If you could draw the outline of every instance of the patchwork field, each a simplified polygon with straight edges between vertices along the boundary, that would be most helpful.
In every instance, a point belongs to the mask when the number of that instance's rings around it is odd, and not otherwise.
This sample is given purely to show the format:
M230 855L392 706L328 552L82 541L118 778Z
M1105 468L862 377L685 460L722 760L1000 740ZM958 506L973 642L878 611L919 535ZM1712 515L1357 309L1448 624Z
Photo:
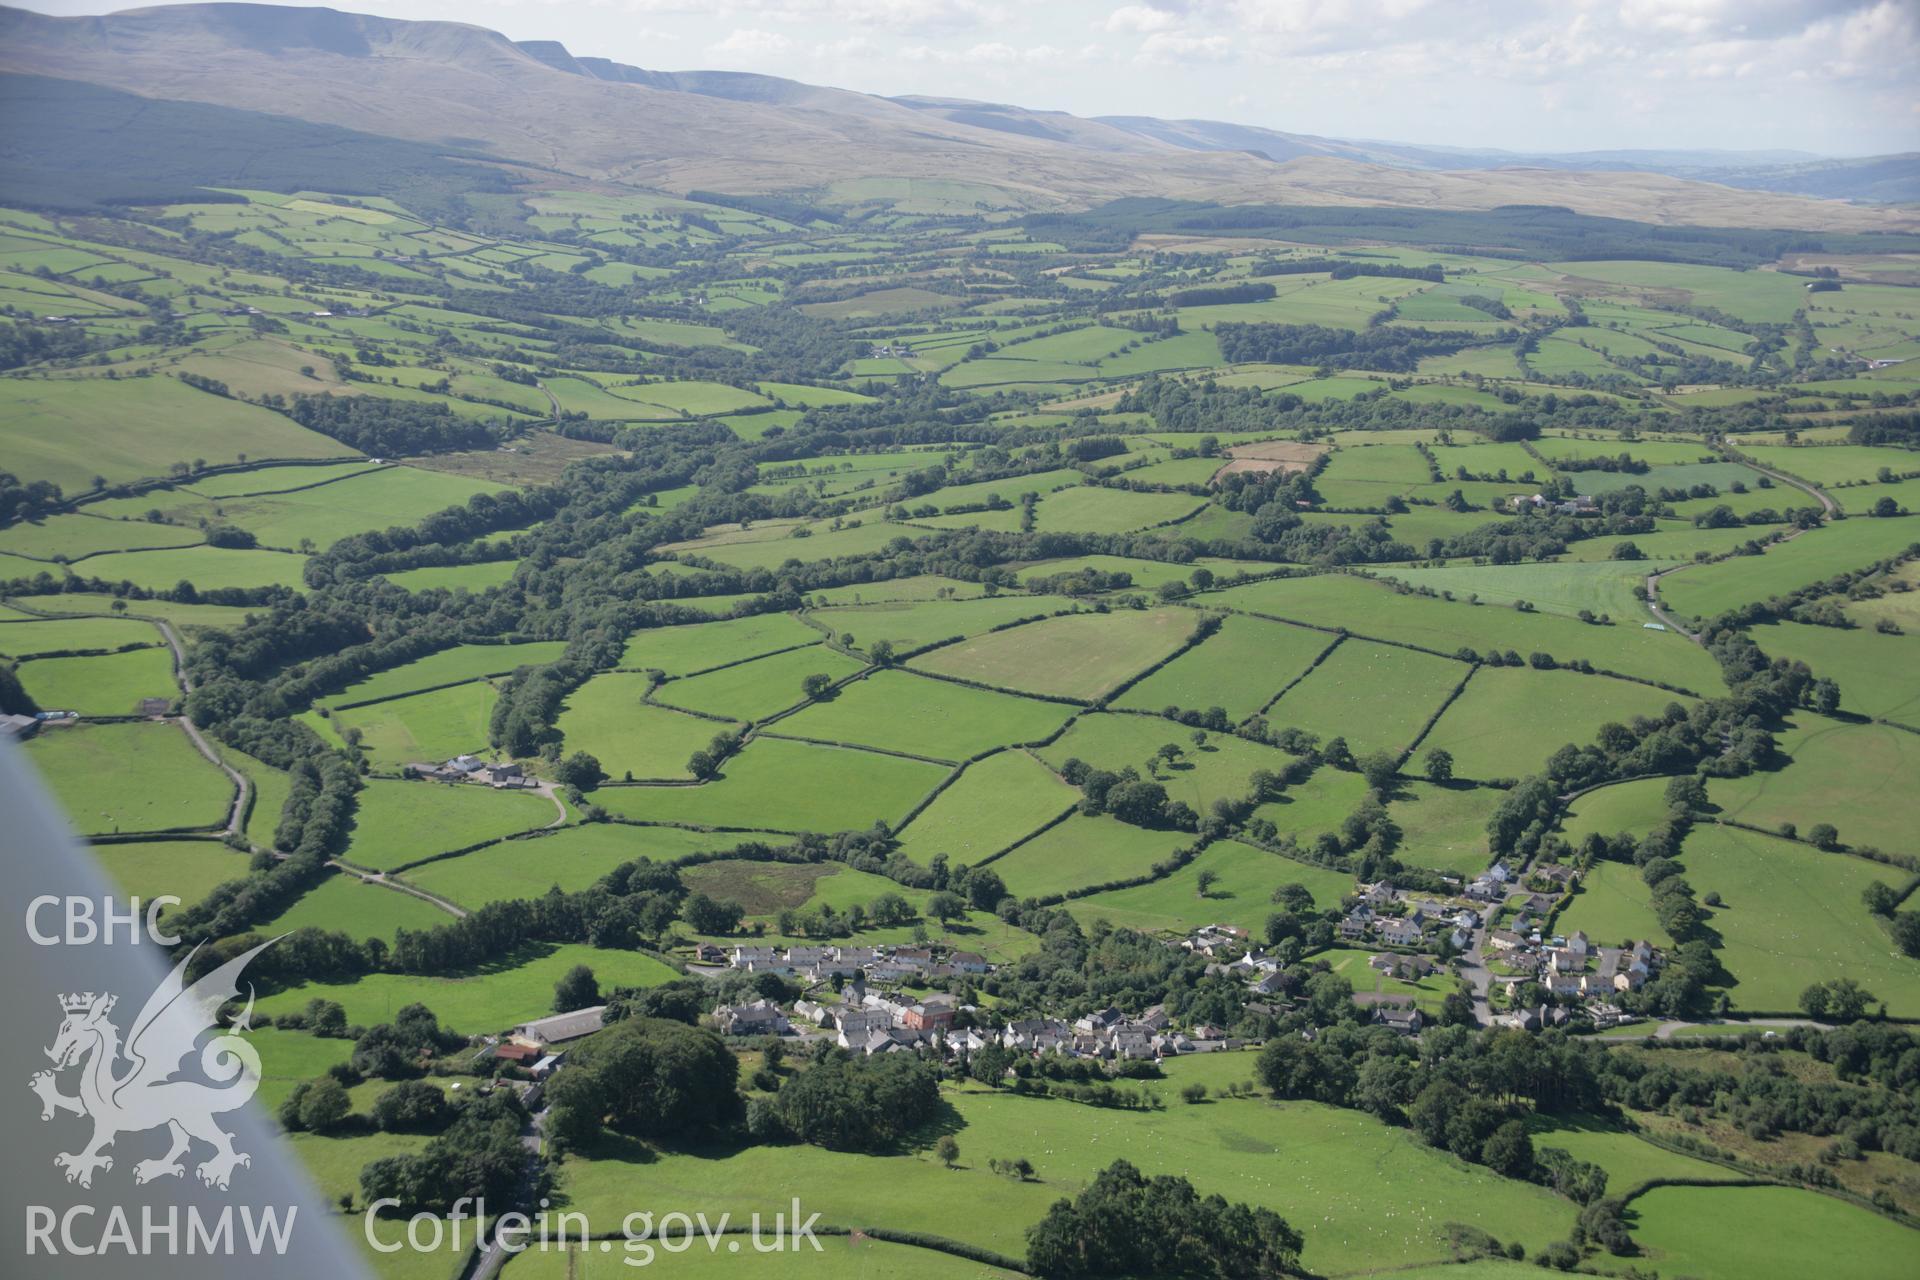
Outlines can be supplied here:
M276 1014L302 1008L313 998L331 999L343 1004L349 1022L368 1026L387 1021L409 1003L424 1002L433 1009L444 1026L469 1034L501 1030L551 1011L555 983L574 965L586 964L604 987L657 985L674 977L676 972L662 962L642 953L600 949L584 945L529 945L480 971L443 978L386 973L370 974L348 983L309 981L260 998L256 1006L264 1013Z
M958 762L993 747L1037 741L1054 733L1072 713L1071 707L919 676L907 671L888 670L851 683L834 694L774 723L769 732L831 742L842 742Z
M1709 565L1693 567L1662 580L1660 589L1663 603L1680 615L1707 619L1733 608L1805 587L1841 572L1855 570L1902 551L1920 538L1920 521L1910 518L1852 519L1822 527L1774 547L1759 557L1737 557Z
M1845 976L1861 983L1896 1016L1913 1016L1920 1008L1920 960L1898 955L1884 930L1861 903L1861 891L1876 879L1887 879L1888 870L1870 862L1739 829L1714 825L1697 827L1684 842L1680 862L1698 894L1718 893L1724 905L1710 909L1710 925L1724 940L1719 960L1734 978L1728 989L1737 1009L1791 1013L1797 1009L1800 992L1810 983Z
M1167 859L1174 851L1191 843L1194 837L1177 831L1154 831L1124 824L1110 817L1088 817L1076 814L990 863L1014 897L1044 897L1149 874L1154 865Z
M124 716L137 714L144 699L157 698L171 702L177 694L172 653L169 649L148 647L120 653L81 657L41 657L22 663L18 673L28 693L45 709L73 710L89 716Z
M313 928L345 937L304 982L261 995L263 1019L333 998L361 1025L422 1002L459 1034L490 1035L554 1008L556 982L586 964L601 990L676 980L699 944L964 949L988 960L869 989L957 999L972 1026L1162 1007L1175 1031L1248 1049L1174 1056L1114 1097L940 1073L931 1116L860 1148L907 1092L805 1101L844 1149L774 1138L761 1100L746 1131L605 1138L533 1154L555 1200L613 1233L627 1212L813 1210L841 1229L821 1255L693 1250L656 1261L716 1276L1003 1275L899 1232L1024 1258L1026 1229L1116 1159L1282 1214L1306 1235L1303 1275L1516 1280L1548 1270L1755 1280L1909 1275L1911 1226L1649 1141L1695 1137L1794 1184L1830 1172L1845 1192L1920 1212L1920 1165L1903 1156L1906 1019L1920 1024L1911 862L1920 855L1920 554L1920 459L1909 404L1920 389L1920 239L1881 172L1821 170L1844 204L1632 174L1505 170L1474 200L1460 172L1417 174L1431 199L1354 189L1332 210L1201 180L1246 160L1188 154L1189 201L1098 180L1061 206L1046 177L825 178L806 192L683 169L667 197L560 154L532 186L481 177L488 136L443 155L369 136L313 151L299 119L167 109L116 133L89 76L16 88L77 107L43 114L58 164L23 153L35 210L0 208L0 715L122 895L229 896L192 944ZM1457 978L1392 979L1330 930L1363 878L1423 898L1493 862L1562 858L1583 876L1549 931L1661 946L1664 976L1615 1000L1643 1021L1539 1041L1589 1114L1530 1109L1507 1089L1537 1068L1521 1032L1429 1028L1402 1041L1315 973L1440 1014ZM328 1198L358 1208L363 1165L435 1141L373 1126L383 1078L351 1084L345 1124L285 1140ZM1607 1174L1639 1252L1566 1251L1583 1209L1523 1163L1485 1104ZM1643 837L1668 820L1671 778L1701 775L1708 794L1673 855L1702 919L1668 938L1627 844L1590 858L1589 836ZM1682 626L1811 587L1800 619L1740 622L1766 657L1831 681L1787 709L1734 645L1647 627L1652 576ZM1277 995L1165 946L1210 923L1244 928L1256 947L1279 910L1301 911ZM1885 1024L1731 1040L1718 1014L1794 1017L1809 983L1859 981ZM278 1024L254 1034L270 1108L355 1051ZM933 133L1066 129L1069 117L903 98ZM1264 1046L1309 1045L1329 1107L1250 1091ZM832 1068L796 1039L782 1059L732 1038L748 1102ZM508 790L407 780L404 766L467 753L520 765L539 785ZM1665 1106L1597 1116L1607 1063L1686 1077ZM514 1258L506 1280L574 1280L633 1269L619 1247ZM1551 844L1510 829L1512 780L1543 775L1562 794ZM459 1257L366 1252L381 1280L450 1280ZM491 1060L454 1048L421 1078L469 1100ZM1434 1069L1470 1084L1438 1147L1416 1135L1448 1097L1419 1092ZM700 1008L799 993L758 974L713 984ZM1156 783L1116 798L1124 823L1066 776ZM590 151L614 127L588 111L549 138ZM288 102L304 101L299 37L274 57ZM831 96L715 109L832 115ZM1643 743L1655 721L1676 703L1703 729ZM1593 511L1514 505L1534 495L1597 494ZM1840 510L1796 534L1807 484ZM249 14L256 61L281 17ZM1479 1257L1466 1226L1496 1235L1509 1257ZM1759 727L1778 749L1736 775ZM1426 778L1432 749L1451 756L1455 781ZM1190 1271L1271 1271L1234 1256Z
M1263 932L1267 918L1277 911L1272 894L1283 885L1298 884L1308 888L1318 910L1335 908L1343 896L1353 891L1353 877L1287 858L1235 841L1214 843L1183 868L1151 884L1113 890L1074 900L1067 909L1084 924L1101 918L1119 926L1150 932L1184 933L1207 923L1234 924L1257 936ZM1217 876L1203 896L1199 891L1198 878L1203 871Z
M1166 609L1057 617L938 649L913 661L912 666L935 673L1024 692L1094 701L1175 651L1189 636L1198 618L1188 610Z
M219 885L243 877L247 871L247 857L215 840L161 840L119 843L95 846L96 857L122 895L147 904L157 897L169 895L179 899L179 907L191 907Z
M1514 650L1524 658L1536 651L1547 653L1563 664L1584 658L1597 668L1706 693L1720 688L1720 677L1711 657L1679 636L1628 626L1596 627L1563 617L1393 593L1390 587L1339 573L1273 580L1230 588L1201 597L1207 602L1326 627L1344 628L1357 636L1389 638L1451 655L1463 646L1481 652ZM1690 569L1666 581L1677 582L1701 569Z
M1782 769L1711 781L1708 793L1730 819L1771 829L1783 822L1795 822L1803 833L1823 820L1836 826L1843 841L1912 853L1920 816L1920 800L1909 783L1920 766L1920 741L1911 733L1879 725L1843 725L1803 712L1789 731L1779 736L1779 748L1791 761Z
M665 705L741 721L759 720L805 701L803 686L804 680L819 673L837 681L861 671L862 663L818 644L807 648L773 653L760 658L670 682L656 691L655 700Z
M222 824L234 792L231 782L196 750L177 724L140 722L78 725L44 730L27 743L26 754L82 834L209 829Z
M545 798L525 791L495 791L479 785L372 779L358 795L354 823L342 858L354 865L382 871L555 822L559 816L555 805Z
M1158 712L1169 706L1201 711L1219 706L1236 722L1258 713L1332 645L1333 639L1324 633L1248 617L1229 616L1215 634L1127 690L1115 703L1119 707Z
M691 787L604 787L594 793L594 801L617 815L646 821L679 822L725 828L825 832L867 828L877 821L896 823L948 772L941 766L874 752L764 738L757 738L726 764L718 780Z
M501 841L459 856L420 864L401 874L404 881L464 907L477 908L491 902L538 897L557 885L564 893L583 890L624 863L644 858L665 863L693 853L733 847L742 837L697 832L671 827L644 827L614 822L567 827L525 839Z
M948 854L952 865L973 865L1037 830L1078 803L1080 794L1025 751L1002 751L970 765L899 832L902 853L924 865L940 853Z
M577 750L593 754L610 777L648 780L690 778L688 760L695 751L705 749L716 735L736 726L648 704L642 700L652 683L648 674L632 672L607 672L594 677L572 695L557 724L569 752Z
M1686 702L1665 691L1636 683L1563 671L1480 667L1421 744L1421 750L1444 749L1453 755L1456 775L1476 779L1513 778L1526 774L1565 743L1585 744L1594 740L1602 723L1628 723L1635 717L1658 718L1669 704Z
M675 677L739 662L781 650L820 643L823 634L785 614L773 613L696 625L647 629L636 632L629 640L618 664L625 670L657 669Z
M1384 749L1400 753L1413 745L1420 731L1470 669L1462 663L1409 649L1350 639L1339 645L1308 677L1286 693L1267 711L1269 721L1319 735L1323 740L1344 736L1356 755Z

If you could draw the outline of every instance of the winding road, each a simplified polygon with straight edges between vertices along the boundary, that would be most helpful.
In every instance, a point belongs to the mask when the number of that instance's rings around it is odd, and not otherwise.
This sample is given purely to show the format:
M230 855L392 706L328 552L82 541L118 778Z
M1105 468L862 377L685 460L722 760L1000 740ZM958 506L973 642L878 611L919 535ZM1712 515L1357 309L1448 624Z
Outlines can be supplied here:
M1723 443L1714 446L1722 457L1807 494L1819 503L1826 518L1830 519L1839 512L1838 504L1818 487L1781 472L1763 466ZM1671 574L1695 567L1696 562L1675 566L1646 576L1643 586L1647 607L1657 621L1695 643L1701 643L1699 634L1686 628L1665 611L1659 602L1658 585L1661 579ZM1806 532L1804 528L1797 528L1779 539L1775 545L1793 540Z

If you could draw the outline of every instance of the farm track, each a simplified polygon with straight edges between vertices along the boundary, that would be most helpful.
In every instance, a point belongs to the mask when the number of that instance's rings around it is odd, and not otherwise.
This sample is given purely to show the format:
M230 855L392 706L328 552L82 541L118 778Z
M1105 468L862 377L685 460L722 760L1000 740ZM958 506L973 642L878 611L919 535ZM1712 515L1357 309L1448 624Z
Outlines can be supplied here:
M227 764L185 715L174 718L201 755L222 770L237 787L224 831L230 835L243 835L247 807L252 791L252 781Z
M1719 445L1718 449L1722 456L1805 493L1814 498L1822 508L1824 516L1830 519L1838 512L1837 503L1818 487L1784 473L1763 466L1725 445ZM1666 612L1659 602L1658 584L1665 577L1697 566L1697 564L1684 564L1646 576L1644 583L1647 608L1659 622L1697 644L1701 643L1700 634L1687 629ZM1798 538L1809 530L1795 529L1778 540L1774 545L1780 545Z

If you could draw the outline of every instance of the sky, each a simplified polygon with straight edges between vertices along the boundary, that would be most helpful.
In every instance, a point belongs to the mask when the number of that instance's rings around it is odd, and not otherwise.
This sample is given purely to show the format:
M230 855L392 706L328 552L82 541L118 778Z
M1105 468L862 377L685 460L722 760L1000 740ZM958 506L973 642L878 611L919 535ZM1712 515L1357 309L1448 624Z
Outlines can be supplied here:
M658 70L719 69L759 72L874 93L963 97L1090 115L1137 115L1224 120L1300 133L1518 151L1661 149L1799 150L1842 156L1920 149L1920 0L1040 0L363 0L335 0L333 7L408 19L458 21L489 27L516 39L558 39L574 51ZM134 6L86 0L12 0L49 14L101 13Z

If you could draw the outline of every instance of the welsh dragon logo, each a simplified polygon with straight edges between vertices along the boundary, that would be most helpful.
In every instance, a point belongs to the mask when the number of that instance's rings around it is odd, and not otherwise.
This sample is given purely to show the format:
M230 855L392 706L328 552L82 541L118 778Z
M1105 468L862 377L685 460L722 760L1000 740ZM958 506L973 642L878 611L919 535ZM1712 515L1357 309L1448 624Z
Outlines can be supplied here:
M146 1001L122 1042L120 1029L108 1018L118 1002L115 994L90 992L60 996L64 1019L52 1046L45 1051L54 1066L34 1074L28 1083L41 1100L43 1122L64 1111L92 1119L92 1139L78 1151L54 1156L68 1181L89 1188L96 1170L111 1170L114 1160L104 1152L121 1135L165 1126L172 1142L165 1155L134 1164L136 1183L184 1174L183 1160L196 1140L213 1147L213 1156L195 1166L198 1177L209 1186L225 1190L236 1166L250 1165L250 1156L234 1149L231 1136L215 1123L215 1115L240 1108L256 1093L260 1078L259 1053L241 1034L249 1028L254 995L249 983L246 1007L224 1029L219 1026L220 1007L239 996L239 975L269 942L238 956L187 987L185 974L194 952L181 961ZM175 1079L204 1031L220 1031L198 1052L202 1079ZM78 1070L78 1094L60 1093L56 1080L71 1067Z

